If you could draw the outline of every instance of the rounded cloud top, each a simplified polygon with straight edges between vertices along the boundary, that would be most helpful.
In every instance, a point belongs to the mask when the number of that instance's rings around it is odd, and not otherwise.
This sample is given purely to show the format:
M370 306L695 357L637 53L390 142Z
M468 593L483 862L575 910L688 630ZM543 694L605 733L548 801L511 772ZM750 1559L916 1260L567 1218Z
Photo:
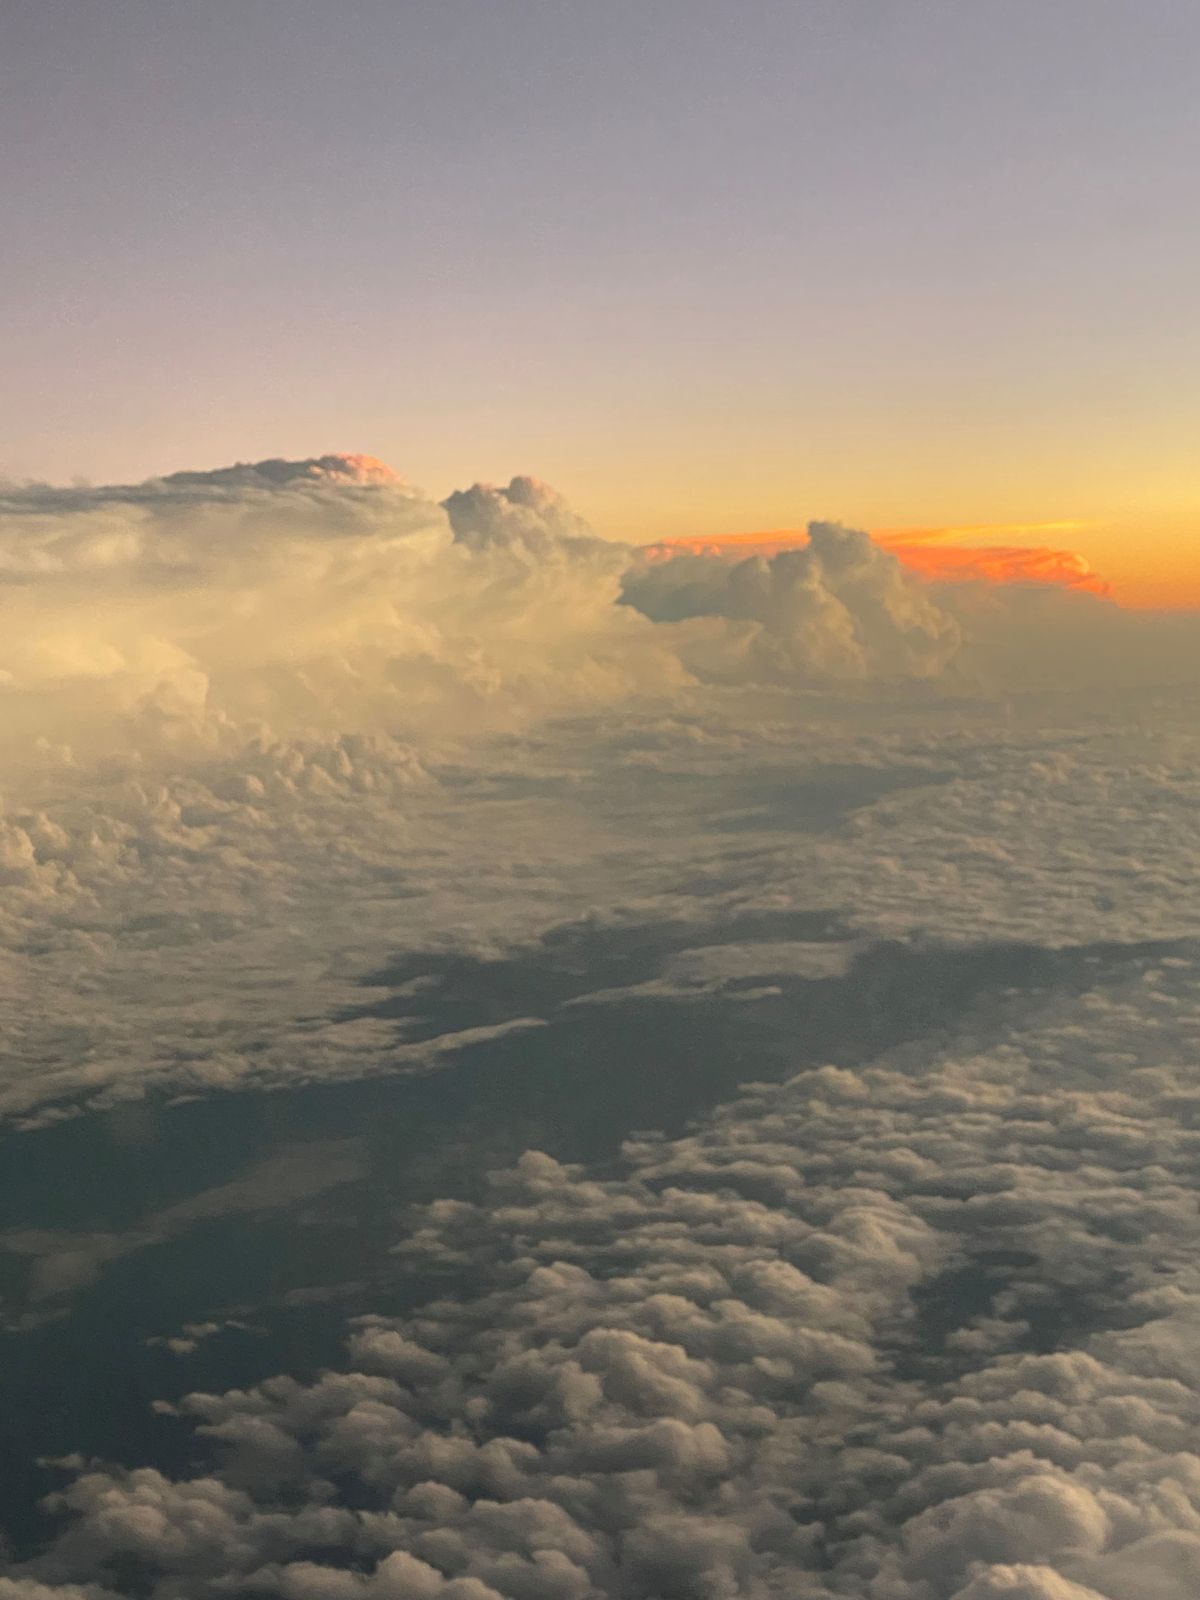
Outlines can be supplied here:
M564 540L596 543L596 537L587 522L572 511L562 496L549 485L530 475L514 476L505 488L476 482L470 489L454 491L443 503L457 542L479 549L494 545L521 544L535 553L546 553L556 544Z

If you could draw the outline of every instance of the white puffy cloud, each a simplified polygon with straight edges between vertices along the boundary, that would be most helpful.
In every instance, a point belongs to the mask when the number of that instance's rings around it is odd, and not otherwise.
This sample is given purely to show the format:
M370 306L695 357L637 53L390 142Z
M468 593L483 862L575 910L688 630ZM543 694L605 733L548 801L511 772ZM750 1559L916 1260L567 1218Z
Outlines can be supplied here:
M153 1470L87 1467L61 1493L66 1528L46 1554L13 1576L49 1584L96 1582L133 1560L162 1599L257 1589L287 1595L425 1593L525 1597L800 1597L835 1600L1184 1600L1200 1546L1200 1393L1194 1354L1200 1291L1194 1260L1198 1092L1192 1042L1161 1014L1200 1015L1195 952L1167 957L1146 951L1080 1001L1048 994L1037 1012L1013 1005L941 1040L897 1048L856 1070L827 1066L754 1088L681 1137L632 1140L619 1171L600 1176L534 1151L492 1178L485 1202L441 1201L417 1211L399 1242L400 1259L443 1279L445 1291L410 1317L363 1316L350 1328L346 1371L187 1399L183 1407L219 1455L210 1475L175 1481ZM976 1343L954 1335L1002 1322L1009 1335Z
M684 673L668 647L646 642L653 631L614 605L620 552L595 540L568 539L557 530L571 518L538 510L548 490L521 506L485 540L455 539L445 512L376 462L330 457L303 463L267 462L209 473L185 473L127 488L13 490L0 499L0 583L5 586L6 622L0 665L9 740L33 731L83 749L152 741L148 718L168 716L176 746L187 730L229 740L247 723L266 724L280 737L320 729L342 733L378 726L447 730L512 721L531 711L605 699L680 681ZM546 532L533 560L524 531L530 519Z
M681 629L681 654L702 676L735 681L850 681L874 678L922 679L937 676L953 660L961 644L960 626L900 564L865 534L828 523L812 523L807 547L729 563L715 556L684 554L669 560L650 560L626 573L623 589L625 602L658 622L682 624L689 619L720 619L720 624Z
M361 458L330 457L189 473L130 487L9 489L0 496L0 584L6 620L0 651L0 962L5 970L0 1003L10 1053L0 1074L0 1111L9 1114L166 1085L194 1089L236 1083L252 1070L289 1076L368 1069L396 1034L367 1020L330 1026L330 1013L364 997L354 986L389 950L408 942L538 931L555 913L534 909L539 883L581 852L577 837L533 798L524 818L493 805L484 831L462 816L463 777L486 783L487 760L469 755L478 742L558 713L675 689L688 674L649 623L615 604L620 558L614 547L550 536L534 558L519 530L477 548L455 539L445 512L380 465ZM449 800L432 768L453 765L456 798ZM514 907L513 877L537 858ZM410 1052L414 1068L439 1055L428 1047Z
M591 556L619 569L625 565L630 554L625 547L599 541L587 523L570 510L563 497L545 483L528 476L517 476L505 487L477 484L467 490L454 492L443 502L456 540L478 550L490 546L523 545L533 557L551 557L568 541L574 554Z

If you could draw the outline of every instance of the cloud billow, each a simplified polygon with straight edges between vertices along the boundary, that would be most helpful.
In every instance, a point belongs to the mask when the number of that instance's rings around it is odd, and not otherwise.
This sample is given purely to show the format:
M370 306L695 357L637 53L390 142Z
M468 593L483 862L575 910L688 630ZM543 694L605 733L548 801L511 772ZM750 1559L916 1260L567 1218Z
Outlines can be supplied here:
M878 702L926 718L932 689L971 704L977 665L994 664L996 686L1080 674L1099 686L1143 654L1119 609L1095 598L924 587L862 533L817 524L810 547L738 563L688 553L664 562L593 536L553 491L529 478L453 494L443 508L369 458L332 456L182 473L132 486L6 488L0 499L1 695L0 935L9 965L0 1009L10 1053L0 1078L0 1112L15 1117L173 1084L192 1089L369 1069L384 1036L379 1027L325 1025L386 946L454 936L485 943L519 927L532 936L598 898L628 899L713 857L703 782L735 782L744 762L810 748L877 765L907 759L848 730ZM1093 764L1057 750L973 763L939 801L937 860L930 861L922 804L859 808L854 838L766 865L778 894L829 895L878 934L934 924L950 935L1089 937L1105 893L1125 937L1186 919L1186 877L1173 841L1195 793L1184 768L1163 785L1152 759ZM539 774L542 812L486 809L487 827L473 823L468 796L487 794L505 740L524 741L518 761ZM664 764L704 776L692 817L669 841L638 777ZM611 838L575 805L578 783L599 762L611 776L595 803L611 806L627 773L618 871ZM1105 865L1099 875L1071 843L1083 793ZM1102 888L1136 861L1144 892L1135 904ZM275 982L255 947L264 937L295 984ZM917 733L914 759L935 769L945 758ZM64 1035L58 1004L82 1021ZM1189 660L1180 633L1171 659Z
M493 1177L484 1203L439 1202L412 1217L401 1258L445 1280L445 1293L408 1318L361 1317L349 1331L347 1368L306 1385L280 1378L253 1390L191 1396L182 1407L219 1453L215 1472L175 1482L151 1470L82 1469L58 1502L72 1521L16 1585L103 1583L112 1563L133 1563L155 1596L207 1596L231 1590L307 1598L426 1594L474 1600L806 1596L813 1600L1187 1600L1200 1557L1197 1329L1200 1300L1193 1259L1197 1133L1179 1121L1180 1098L1192 1096L1186 1050L1166 1051L1116 1084L1096 1059L1135 1041L1148 978L1172 1007L1195 1008L1195 967L1145 961L1094 1005L1088 1030L1065 1028L1058 1010L1004 1037L951 1037L931 1058L903 1049L856 1071L828 1066L748 1093L680 1139L632 1141L620 1173L601 1178L534 1152ZM1090 1330L1058 1349L1043 1350L1038 1324L1095 1294ZM956 1311L936 1287L972 1260L991 1283L977 1310ZM1121 1282L1119 1316L1103 1286Z
M448 1196L412 1216L394 1258L442 1285L412 1316L357 1318L341 1370L183 1401L215 1463L195 1477L76 1461L56 1503L62 1531L39 1557L0 1576L0 1600L97 1600L130 1584L160 1600L262 1592L299 1600L768 1600L1191 1600L1200 1563L1200 1288L1194 1262L1197 1140L1194 820L1200 781L1191 697L1121 700L1129 683L1180 681L1198 659L1187 626L1151 645L1146 623L1093 595L922 582L864 533L815 523L807 546L736 561L693 551L663 559L597 538L551 489L525 477L432 500L364 457L326 457L176 474L135 487L6 489L0 497L3 956L1 1116L21 1127L135 1099L443 1068L492 1031L541 1028L540 1014L409 1039L370 1005L386 953L511 949L574 917L631 924L835 911L852 945L968 946L985 966L1015 941L1122 948L1123 977L1099 972L1086 992L948 1025L938 1039L750 1088L685 1134L637 1137L603 1173L534 1151L491 1178L485 1202ZM598 985L591 1005L719 1003L752 1010L790 971L818 981L853 958L776 941L678 954L662 981ZM59 1269L99 1272L118 1246L99 1234L63 1243Z
M623 580L623 600L657 622L682 622L690 618L722 619L730 637L688 638L683 654L703 672L704 650L711 651L713 673L779 681L864 680L872 678L932 678L947 669L962 644L960 626L866 534L827 523L813 523L806 547L729 563L715 556L686 554L633 569Z

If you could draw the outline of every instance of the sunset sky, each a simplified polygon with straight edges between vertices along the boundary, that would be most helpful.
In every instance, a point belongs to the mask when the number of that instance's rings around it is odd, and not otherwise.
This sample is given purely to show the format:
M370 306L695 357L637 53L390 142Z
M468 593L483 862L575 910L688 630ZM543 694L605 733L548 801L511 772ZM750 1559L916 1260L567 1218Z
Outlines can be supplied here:
M202 7L11 0L0 13L0 162L6 199L0 473L18 479L132 481L190 465L346 450L373 452L440 495L472 473L499 481L530 470L558 486L604 536L640 540L803 526L814 515L872 528L981 527L966 543L1065 547L1080 554L1134 604L1198 603L1200 283L1200 12L1190 0L910 0L906 3L526 0L519 5L361 0L335 13L319 0L213 0Z

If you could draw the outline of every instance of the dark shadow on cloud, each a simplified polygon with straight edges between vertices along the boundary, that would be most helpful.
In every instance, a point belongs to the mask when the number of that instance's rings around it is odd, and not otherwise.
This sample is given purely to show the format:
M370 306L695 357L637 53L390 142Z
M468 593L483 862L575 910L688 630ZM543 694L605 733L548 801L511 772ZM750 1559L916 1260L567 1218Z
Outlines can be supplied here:
M677 819L701 833L795 833L806 836L834 833L850 818L894 793L951 783L957 774L946 768L908 764L873 765L863 762L812 762L800 768L742 762L714 772L635 763L589 771L574 781L573 797L591 816L618 820L627 813L643 828L647 817ZM474 803L512 801L535 795L563 796L562 774L508 771L480 774L474 769L450 766L438 767L438 781L449 794L465 793Z
M622 927L578 923L558 928L535 946L494 960L447 954L406 957L374 975L393 995L347 1015L391 1018L406 1041L536 1013L547 1024L532 1034L494 1038L464 1051L448 1072L225 1094L183 1104L152 1103L91 1115L0 1141L0 1226L45 1230L50 1251L81 1230L131 1236L133 1242L60 1297L23 1298L28 1257L0 1257L8 1331L0 1371L0 1491L11 1537L26 1547L45 1531L34 1503L49 1485L32 1458L73 1449L181 1469L197 1448L193 1434L147 1408L154 1398L256 1381L282 1369L304 1378L338 1357L347 1311L398 1312L422 1302L431 1285L388 1255L403 1208L439 1197L479 1199L487 1170L510 1164L528 1147L602 1170L616 1162L622 1141L639 1128L676 1133L752 1079L783 1078L811 1064L861 1064L896 1044L937 1037L970 1015L985 1019L1045 995L1078 993L1144 955L1170 953L1181 945L1104 945L1063 950L1013 944L961 950L882 944L857 950L831 915L764 913L702 926L678 922ZM354 1173L274 1207L246 1180L310 1140L353 1141ZM764 950L762 979L737 976L725 988L639 996L635 991L690 953ZM930 1288L922 1309L936 1345L992 1292L995 1263L983 1262ZM145 1340L212 1316L250 1314L270 1337L235 1331L207 1341L185 1364ZM848 971L815 978L775 970L780 946L846 947ZM205 1205L211 1193L250 1196L246 1205ZM1054 1311L1045 1311L1042 1342L1053 1337ZM617 1000L580 1004L606 990Z
M1083 1282L1053 1281L1037 1255L1028 1251L968 1245L964 1257L913 1290L914 1324L901 1339L884 1347L898 1378L949 1382L979 1365L979 1350L962 1333L982 1319L997 1318L1001 1296L1010 1330L1002 1347L1015 1353L1046 1354L1075 1345L1098 1332L1126 1330L1140 1326L1148 1319L1146 1309L1130 1301L1130 1286L1125 1275L1113 1269Z

